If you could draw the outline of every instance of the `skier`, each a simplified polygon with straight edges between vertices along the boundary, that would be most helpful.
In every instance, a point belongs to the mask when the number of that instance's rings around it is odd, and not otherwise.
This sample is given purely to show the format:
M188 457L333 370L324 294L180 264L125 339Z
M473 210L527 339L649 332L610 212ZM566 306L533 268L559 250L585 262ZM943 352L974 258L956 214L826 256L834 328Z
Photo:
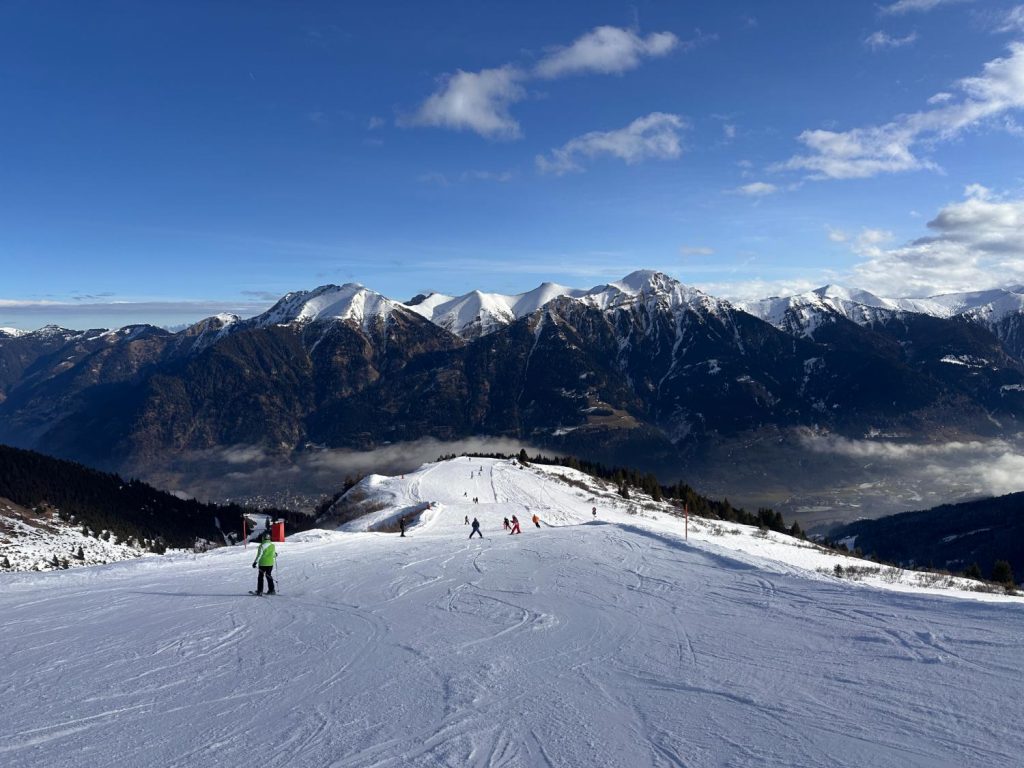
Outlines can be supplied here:
M482 539L483 538L482 534L480 530L480 524L478 520L474 517L472 524L472 529L469 538L471 539L475 533Z
M513 515L511 521L512 527L509 534L517 534L521 533L519 520L518 520L517 516Z
M406 519L403 515L399 520L400 530L400 537L405 537Z
M594 519L596 519L596 512L597 514L596 506L592 507L592 514Z
M540 519L539 517L535 512L532 517L532 521L538 529L539 527L540 529Z
M468 516L469 515L466 515L464 524L467 525L471 524L470 523Z
M507 516L503 520L503 529L507 531L511 528L511 525L509 520Z
M257 589L253 594L259 596L263 595L264 579L266 577L269 595L275 594L275 587L272 575L272 571L276 561L276 550L275 545L271 540L270 533L264 533L252 567L258 569L258 576Z

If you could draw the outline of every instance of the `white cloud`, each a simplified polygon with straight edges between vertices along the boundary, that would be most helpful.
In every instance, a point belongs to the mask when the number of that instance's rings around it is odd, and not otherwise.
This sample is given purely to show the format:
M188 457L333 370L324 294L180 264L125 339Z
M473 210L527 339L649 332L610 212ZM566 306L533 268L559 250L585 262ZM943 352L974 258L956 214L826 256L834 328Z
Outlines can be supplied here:
M731 141L736 137L737 129L736 125L728 123L724 123L722 127L725 139Z
M476 72L466 72L461 70L445 79L441 87L424 102L411 120L413 124L450 128L458 130L471 130L487 138L510 139L520 136L519 124L509 114L509 106L525 97L526 93L520 82L525 78L522 71L510 65L494 69L487 69Z
M515 174L511 171L501 171L471 170L463 173L459 176L461 181L492 181L502 183L510 181L514 178Z
M770 279L756 278L746 280L723 282L695 282L695 287L709 294L735 303L760 300L766 297L795 295L809 291L829 281L825 275L816 280L809 280L801 278Z
M384 118L377 116L372 116L368 119L367 126L367 130L375 130L380 128L387 124Z
M442 187L447 187L451 185L451 182L445 174L437 171L432 171L418 175L416 180L423 184L430 184Z
M778 191L778 187L770 183L762 182L754 182L741 186L734 191L738 194L754 197L761 197L771 195Z
M829 240L833 242L847 242L849 239L849 234L842 230L828 226L826 226L827 235Z
M688 256L692 255L699 256L704 256L713 255L716 251L712 248L704 246L697 246L685 245L680 248L681 255Z
M1007 32L1024 31L1024 5L1018 5L1011 9L1003 16L997 29L998 32Z
M899 15L917 11L926 12L940 6L973 1L971 0L899 0L889 5L881 8L882 14Z
M857 236L852 242L852 247L855 252L861 255L875 257L882 253L881 246L885 243L892 241L894 237L893 233L889 231L879 229L863 228Z
M822 435L803 429L796 432L803 446L817 453L832 454L855 459L880 462L903 474L909 473L921 487L936 489L942 494L955 489L962 495L1000 495L1024 490L1024 446L1002 439L986 441L957 441L942 443L900 443L878 440L856 440L834 435Z
M917 147L955 138L968 129L993 121L1008 112L1024 107L1024 43L1016 42L1009 45L1010 55L987 62L981 75L961 79L957 84L961 96L959 100L949 100L929 110L903 115L884 125L853 129L843 132L821 129L804 131L798 138L811 152L772 166L776 170L802 170L811 172L813 178L849 179L870 177L879 174L938 168L934 162L916 155Z
M635 120L624 128L605 132L594 131L572 139L560 148L553 149L548 156L538 155L535 162L542 173L564 174L568 172L583 170L582 161L605 155L619 158L629 164L634 164L646 159L671 159L679 157L682 152L680 134L688 125L679 115L656 112Z
M892 49L906 46L915 42L918 36L916 32L912 32L903 37L893 37L882 31L876 31L865 39L864 43L873 50Z
M535 68L536 76L550 79L578 73L593 72L607 74L620 73L636 68L642 58L664 56L679 44L678 38L671 32L653 33L641 38L635 31L611 26L600 26L581 36L569 46L557 49L542 59Z
M948 92L940 92L935 94L927 100L927 103L932 105L945 103L954 98L953 94Z
M944 206L927 226L933 233L896 248L883 248L884 238L858 240L855 250L867 259L854 267L857 284L882 295L923 296L1024 283L1024 199L1000 199L984 186L973 184L965 188L965 200Z

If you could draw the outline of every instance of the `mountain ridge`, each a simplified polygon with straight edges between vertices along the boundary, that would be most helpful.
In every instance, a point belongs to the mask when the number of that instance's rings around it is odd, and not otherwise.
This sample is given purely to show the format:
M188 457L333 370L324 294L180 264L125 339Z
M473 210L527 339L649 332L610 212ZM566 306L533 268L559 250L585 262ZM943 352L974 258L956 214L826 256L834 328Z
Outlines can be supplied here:
M629 463L672 470L684 455L714 435L740 440L745 433L799 427L831 429L850 436L897 431L913 435L993 435L1024 422L1024 361L987 326L960 315L945 319L908 311L873 308L871 318L855 317L839 295L827 300L812 291L808 303L786 306L794 322L779 326L655 271L639 271L576 295L557 295L563 287L552 284L519 302L475 299L472 330L461 336L426 317L446 302L402 304L355 283L288 294L267 311L249 320L217 315L176 334L146 324L109 331L72 332L54 328L0 340L0 440L113 469L150 465L193 452L245 443L281 453L311 445L361 450L427 437L448 440L484 435L522 439L548 449L614 464ZM500 313L531 310L514 320Z

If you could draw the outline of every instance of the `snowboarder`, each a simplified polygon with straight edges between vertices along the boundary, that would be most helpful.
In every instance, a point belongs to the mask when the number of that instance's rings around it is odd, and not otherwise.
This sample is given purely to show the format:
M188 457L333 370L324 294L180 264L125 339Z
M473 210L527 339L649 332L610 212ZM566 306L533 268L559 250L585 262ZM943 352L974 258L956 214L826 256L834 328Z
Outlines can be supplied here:
M400 530L400 537L405 537L406 519L403 515L399 520Z
M482 534L480 530L480 524L478 520L474 517L472 524L472 529L469 538L471 539L475 533L481 538L483 538Z
M540 518L535 512L532 517L532 521L538 529L541 527L540 522Z
M257 589L254 594L258 596L263 595L264 583L264 578L266 578L268 589L267 593L271 595L275 594L275 586L272 575L272 571L276 561L276 547L272 541L269 533L264 533L252 567L258 569L258 576Z
M511 521L512 527L509 534L517 534L521 533L519 520L518 520L517 516L513 515Z
M503 520L503 529L507 531L511 528L511 525L509 520L507 516Z

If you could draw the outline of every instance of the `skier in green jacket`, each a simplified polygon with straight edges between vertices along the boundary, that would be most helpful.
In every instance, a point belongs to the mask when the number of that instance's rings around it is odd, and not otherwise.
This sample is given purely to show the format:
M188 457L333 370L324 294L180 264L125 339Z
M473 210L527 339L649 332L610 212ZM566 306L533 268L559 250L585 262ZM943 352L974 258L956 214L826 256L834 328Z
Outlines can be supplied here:
M271 540L270 533L264 533L252 567L259 568L257 588L255 595L259 596L263 594L264 582L264 577L266 577L269 595L275 594L275 587L272 575L272 571L276 560L276 550L275 545Z

